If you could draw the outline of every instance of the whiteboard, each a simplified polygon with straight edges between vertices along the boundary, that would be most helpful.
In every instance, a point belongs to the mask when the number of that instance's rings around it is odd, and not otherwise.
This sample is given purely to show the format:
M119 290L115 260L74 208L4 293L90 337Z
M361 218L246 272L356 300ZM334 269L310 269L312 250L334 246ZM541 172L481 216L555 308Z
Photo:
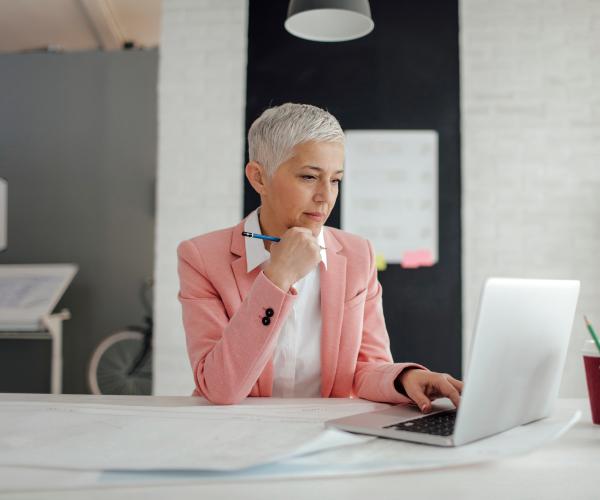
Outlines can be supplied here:
M357 234L371 241L374 247L380 270L388 263L410 268L434 265L438 260L438 133L433 130L348 130L346 134L346 157L342 193L341 225L344 230Z

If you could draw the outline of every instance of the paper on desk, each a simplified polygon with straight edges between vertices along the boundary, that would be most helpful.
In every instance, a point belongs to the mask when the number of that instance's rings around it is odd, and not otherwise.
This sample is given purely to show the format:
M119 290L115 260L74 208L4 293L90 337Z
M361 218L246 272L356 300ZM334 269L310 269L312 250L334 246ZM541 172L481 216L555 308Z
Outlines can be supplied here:
M549 443L568 431L579 418L580 413L562 409L549 418L458 448L445 448L379 439L336 451L323 451L311 456L300 456L279 462L236 471L183 471L169 470L149 472L139 471L108 471L98 474L85 471L67 471L55 469L24 468L19 482L19 475L6 482L2 481L16 468L0 467L0 491L6 491L78 487L96 487L122 485L144 485L198 483L198 481L231 480L301 478L355 475L399 471L412 471L455 466L490 461L526 453ZM343 409L339 407L329 414L331 419L343 416ZM365 406L356 405L360 410L365 412ZM261 407L248 408L251 413ZM277 413L278 407L271 407ZM348 406L350 412L356 411Z
M384 439L380 439L341 450L326 450L318 454L304 457L299 456L277 463L276 467L264 468L272 470L278 469L279 473L299 471L311 476L329 476L363 473L418 470L448 467L484 462L527 453L551 442L567 432L581 417L581 411L563 411L556 412L552 417L514 428L496 435L457 447L442 447Z
M0 465L63 468L83 470L201 470L224 471L246 468L320 450L367 442L374 438L323 428L323 420L380 408L383 405L351 403L324 408L318 405L300 408L294 405L262 406L204 406L171 408L73 404L27 403L5 402L0 404Z
M15 467L8 467L0 466L0 493L6 492L57 489L69 489L81 487L88 487L100 484L101 471L87 471L43 468Z
M464 446L448 448L384 439L379 439L337 450L326 450L312 455L300 456L275 463L237 471L165 471L154 474L106 472L100 477L99 482L104 485L127 484L166 484L218 480L278 479L295 478L335 477L381 473L414 471L444 468L486 462L528 453L549 443L558 438L570 429L580 417L580 412L560 411L553 416Z

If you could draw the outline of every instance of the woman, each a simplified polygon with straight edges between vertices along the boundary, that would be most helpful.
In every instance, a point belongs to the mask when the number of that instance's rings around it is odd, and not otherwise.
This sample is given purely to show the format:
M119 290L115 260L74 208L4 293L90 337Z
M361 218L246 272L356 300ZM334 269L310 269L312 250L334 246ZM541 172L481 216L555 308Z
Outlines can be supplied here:
M213 232L182 242L178 248L180 292L187 346L196 386L196 393L217 404L234 404L249 396L300 397L357 397L388 403L416 403L423 412L431 411L431 401L437 397L447 396L458 406L463 383L446 374L434 373L415 363L393 363L382 308L382 289L378 281L373 249L368 240L324 225L336 201L344 163L344 134L337 121L331 114L315 106L287 103L267 110L254 122L249 131L249 161L245 171L247 179L260 196L262 205L236 226ZM242 236L242 232L258 233L281 238L277 243Z

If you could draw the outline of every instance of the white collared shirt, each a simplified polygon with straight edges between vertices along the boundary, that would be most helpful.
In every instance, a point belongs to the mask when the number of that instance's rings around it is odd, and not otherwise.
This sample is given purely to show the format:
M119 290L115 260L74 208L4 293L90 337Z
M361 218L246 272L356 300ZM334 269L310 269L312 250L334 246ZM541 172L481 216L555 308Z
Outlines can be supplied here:
M298 294L291 310L279 333L273 360L273 397L321 397L321 348L320 343L322 326L320 292L320 265L293 285ZM265 249L263 240L255 238L245 238L245 244L248 273L258 266L264 267L270 258L270 253ZM259 221L259 208L247 216L244 227L245 232L261 233ZM325 247L323 228L317 238L320 247ZM325 271L327 267L326 250L321 249L321 257Z

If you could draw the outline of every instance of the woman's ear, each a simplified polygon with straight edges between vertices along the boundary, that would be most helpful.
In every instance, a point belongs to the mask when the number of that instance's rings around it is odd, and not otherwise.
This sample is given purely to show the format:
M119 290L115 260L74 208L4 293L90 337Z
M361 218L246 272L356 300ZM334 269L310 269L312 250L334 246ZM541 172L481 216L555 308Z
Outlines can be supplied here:
M266 194L266 173L264 167L258 163L254 161L250 161L245 168L245 173L247 178L249 182L258 194L262 195Z

